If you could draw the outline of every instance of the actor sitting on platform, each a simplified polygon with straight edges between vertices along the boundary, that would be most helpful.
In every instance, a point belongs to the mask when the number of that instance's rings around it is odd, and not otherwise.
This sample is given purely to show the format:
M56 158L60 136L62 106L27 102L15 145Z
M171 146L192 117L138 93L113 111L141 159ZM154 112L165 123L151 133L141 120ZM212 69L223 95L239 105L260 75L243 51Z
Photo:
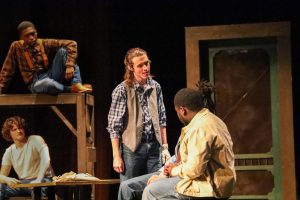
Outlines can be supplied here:
M199 197L205 197L202 199L225 199L231 196L233 189L235 185L236 175L234 167L234 157L231 137L224 122L206 108L213 110L211 98L212 88L210 84L203 82L198 85L200 90L196 90L187 88L181 89L176 95L174 99L175 109L180 120L185 126L182 130L178 143L175 150L176 154L176 162L164 165L164 170L160 173L150 174L138 177L122 182L119 189L118 200L133 199L141 199L141 194L143 200L166 199L191 199Z
M19 116L15 116L7 119L4 123L2 129L2 135L5 140L14 142L9 148L7 148L3 156L0 174L0 200L5 200L10 197L19 196L29 196L32 194L32 190L25 188L18 188L14 189L11 187L18 183L30 183L51 182L53 174L52 168L50 164L50 160L49 151L47 145L41 136L36 135L32 135L27 138L25 131L25 120ZM18 176L18 179L13 178L8 176L10 172L12 167L13 167L15 171ZM42 188L42 192L43 196L46 196L46 188Z
M88 93L92 92L92 86L88 84L81 85L81 77L79 68L76 64L77 54L77 43L72 40L48 39L38 39L37 35L37 31L33 23L26 21L22 21L17 28L19 34L20 40L12 43L9 50L0 73L0 94L4 93L4 91L16 70L18 68L26 85L32 93L42 93L55 94L65 92L88 92ZM67 84L62 84L67 81Z

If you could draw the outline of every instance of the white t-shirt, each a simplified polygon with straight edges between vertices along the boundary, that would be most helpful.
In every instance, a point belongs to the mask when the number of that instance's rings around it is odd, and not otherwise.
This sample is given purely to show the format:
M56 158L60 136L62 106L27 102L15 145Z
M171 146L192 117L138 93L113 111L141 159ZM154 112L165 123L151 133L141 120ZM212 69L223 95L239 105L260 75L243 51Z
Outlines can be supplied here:
M16 148L16 145L14 144L7 148L3 156L2 161L2 165L5 165L12 166L20 179L32 179L37 178L38 172L39 172L40 160L40 154L43 149L43 148L47 148L47 145L42 137L37 135L30 135L27 142L22 148ZM53 176L53 172L51 167L50 165L45 174L45 177Z

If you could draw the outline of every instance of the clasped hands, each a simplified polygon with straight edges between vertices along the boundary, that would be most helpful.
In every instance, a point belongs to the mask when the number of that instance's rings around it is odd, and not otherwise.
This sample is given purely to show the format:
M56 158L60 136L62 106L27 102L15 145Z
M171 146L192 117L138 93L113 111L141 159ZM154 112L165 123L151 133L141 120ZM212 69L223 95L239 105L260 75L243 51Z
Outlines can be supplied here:
M164 167L163 172L165 176L170 177L172 176L172 169L178 165L178 163L169 163L168 165L167 163Z
M148 180L147 183L148 184L149 184L157 180L164 178L171 177L172 175L172 169L178 165L178 163L170 163L166 165L165 165L162 172L160 174L151 176Z

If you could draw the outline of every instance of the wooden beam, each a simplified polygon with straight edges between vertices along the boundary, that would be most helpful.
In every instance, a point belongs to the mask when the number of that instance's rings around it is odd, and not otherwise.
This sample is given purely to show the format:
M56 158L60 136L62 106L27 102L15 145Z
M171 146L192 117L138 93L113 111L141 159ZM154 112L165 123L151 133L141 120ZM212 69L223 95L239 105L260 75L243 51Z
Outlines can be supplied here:
M76 137L77 137L77 131L74 127L70 122L59 109L55 106L50 106L51 108L63 122Z
M85 100L84 96L77 96L76 112L77 114L77 156L77 167L78 173L85 173L87 170L87 152L86 145L87 141L86 129L86 121L85 116L86 118L85 110L86 112L85 105Z
M43 94L5 94L0 95L0 106L4 106L31 105L47 105L66 104L76 104L77 96L81 96L85 94L73 93L63 93L56 96Z

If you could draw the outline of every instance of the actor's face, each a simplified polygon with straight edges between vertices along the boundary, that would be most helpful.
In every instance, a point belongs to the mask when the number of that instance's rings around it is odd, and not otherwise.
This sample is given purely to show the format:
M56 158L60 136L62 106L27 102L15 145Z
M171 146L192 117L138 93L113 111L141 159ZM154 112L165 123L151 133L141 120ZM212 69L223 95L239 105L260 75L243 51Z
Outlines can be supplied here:
M175 106L175 110L177 114L179 120L186 126L189 122L186 117L186 112L187 112L185 108L181 106Z
M14 142L15 141L21 142L24 141L26 139L25 136L25 132L23 128L19 128L16 124L13 124L13 126L10 130L10 134Z
M132 60L133 66L128 68L133 72L133 73L136 80L141 84L145 84L150 74L150 60L149 60L147 55L141 55L143 56L135 57Z
M30 46L34 46L35 42L36 44L37 37L37 33L36 29L32 27L29 27L25 29L21 32L20 39L24 40L24 44Z

